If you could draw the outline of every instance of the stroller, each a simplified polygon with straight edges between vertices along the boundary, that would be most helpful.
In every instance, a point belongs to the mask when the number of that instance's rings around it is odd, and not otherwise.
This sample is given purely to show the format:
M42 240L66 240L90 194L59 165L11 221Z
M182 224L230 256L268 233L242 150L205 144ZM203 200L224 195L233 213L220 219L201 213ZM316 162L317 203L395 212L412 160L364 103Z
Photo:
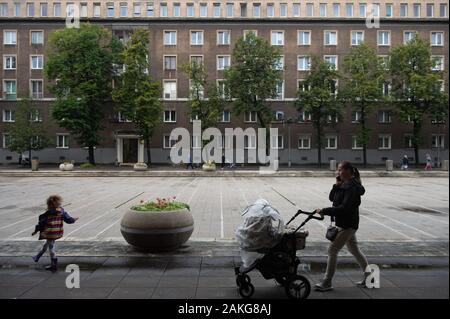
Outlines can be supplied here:
M309 216L296 228L287 228L285 232L281 235L281 239L274 247L258 251L263 254L263 257L256 260L249 266L242 265L239 267L235 267L236 282L240 296L247 299L253 295L255 290L248 273L254 269L258 270L266 280L271 279L275 279L277 283L283 286L288 297L294 299L304 299L309 296L311 289L309 280L305 277L297 273L297 268L300 263L300 259L296 255L296 251L304 249L308 232L300 230L310 219L324 220L323 216L314 216L315 212L305 212L299 209L296 214L287 222L286 227L300 214L304 214Z

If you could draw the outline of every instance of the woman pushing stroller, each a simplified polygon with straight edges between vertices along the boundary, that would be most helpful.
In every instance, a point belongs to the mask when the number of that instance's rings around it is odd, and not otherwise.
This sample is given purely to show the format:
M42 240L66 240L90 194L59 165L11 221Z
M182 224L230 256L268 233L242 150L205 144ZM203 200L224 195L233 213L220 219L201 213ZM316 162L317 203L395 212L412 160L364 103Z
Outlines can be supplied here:
M331 243L328 249L328 255L326 272L322 281L315 285L315 289L321 291L333 290L332 281L337 265L337 256L340 250L346 245L348 250L356 259L359 265L364 272L364 276L362 280L356 284L359 286L365 286L366 278L370 273L367 260L364 254L359 250L357 242L356 235L359 225L359 207L361 203L361 196L366 192L362 185L358 169L349 162L345 161L339 164L337 174L336 181L330 193L329 198L333 203L333 207L324 208L315 210L317 214L330 216L334 219L338 231Z

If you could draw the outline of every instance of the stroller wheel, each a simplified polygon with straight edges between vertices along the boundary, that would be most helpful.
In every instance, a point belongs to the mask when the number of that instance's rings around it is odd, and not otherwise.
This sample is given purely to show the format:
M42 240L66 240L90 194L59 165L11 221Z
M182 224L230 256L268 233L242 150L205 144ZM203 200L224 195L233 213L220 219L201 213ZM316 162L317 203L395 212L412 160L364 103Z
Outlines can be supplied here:
M275 277L275 281L279 284L277 285L284 286L287 284L288 280L286 276L278 276L280 277Z
M305 277L301 275L294 275L293 277L288 280L285 286L285 291L288 297L292 299L305 299L309 296L311 289L310 283L308 279Z
M238 287L240 287L244 285L252 283L251 282L251 280L249 276L245 274L243 275L238 275L236 278L236 283Z
M251 298L251 297L254 293L254 286L250 283L249 283L239 286L238 291L241 297L245 299Z

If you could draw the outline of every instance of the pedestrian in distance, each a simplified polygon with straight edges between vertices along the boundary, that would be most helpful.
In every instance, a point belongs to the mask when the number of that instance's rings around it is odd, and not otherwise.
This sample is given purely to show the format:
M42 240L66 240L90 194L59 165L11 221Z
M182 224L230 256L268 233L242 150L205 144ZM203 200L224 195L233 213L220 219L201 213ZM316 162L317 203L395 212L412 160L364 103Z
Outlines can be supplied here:
M189 155L189 157L186 169L192 168L193 170L194 168L192 160L192 155Z
M70 224L74 223L79 219L70 216L64 209L62 206L63 200L61 196L57 195L53 195L47 198L47 211L39 216L38 223L33 231L32 236L36 235L39 231L39 240L44 240L46 241L39 253L31 258L37 263L44 253L49 249L51 264L45 268L54 273L57 269L57 260L55 250L55 242L63 236L64 228L63 230L64 222Z
M403 170L407 170L409 166L409 162L407 154L406 156L405 154L402 160L402 162L401 169Z
M432 160L430 154L426 154L426 161L425 170L430 171L432 170Z
M335 183L330 191L329 198L333 203L332 207L314 210L317 214L330 216L335 219L337 231L329 246L326 272L322 281L315 285L315 289L321 291L333 290L332 281L337 265L337 257L340 250L346 245L348 250L356 259L364 274L363 279L356 284L364 288L366 285L366 279L369 275L370 271L366 257L359 249L356 237L356 233L359 226L359 207L361 203L361 196L366 192L362 185L358 169L349 162L345 161L339 164Z

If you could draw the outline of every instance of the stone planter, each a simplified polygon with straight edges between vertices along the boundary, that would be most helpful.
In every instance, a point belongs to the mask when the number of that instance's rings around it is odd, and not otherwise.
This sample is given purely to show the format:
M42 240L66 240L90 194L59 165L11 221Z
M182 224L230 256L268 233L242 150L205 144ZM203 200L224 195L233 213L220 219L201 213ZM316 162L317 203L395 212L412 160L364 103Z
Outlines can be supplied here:
M59 169L62 171L72 171L74 169L74 165L71 163L63 163L59 165Z
M216 169L216 165L214 164L209 164L205 163L204 165L203 163L202 169L205 171L215 171Z
M143 171L147 170L148 167L146 163L137 163L133 165L133 170L136 171Z
M194 229L194 220L192 215L187 208L173 211L138 211L129 209L122 218L121 223L121 232L126 241L131 245L139 249L154 252L167 251L176 249L189 239Z

